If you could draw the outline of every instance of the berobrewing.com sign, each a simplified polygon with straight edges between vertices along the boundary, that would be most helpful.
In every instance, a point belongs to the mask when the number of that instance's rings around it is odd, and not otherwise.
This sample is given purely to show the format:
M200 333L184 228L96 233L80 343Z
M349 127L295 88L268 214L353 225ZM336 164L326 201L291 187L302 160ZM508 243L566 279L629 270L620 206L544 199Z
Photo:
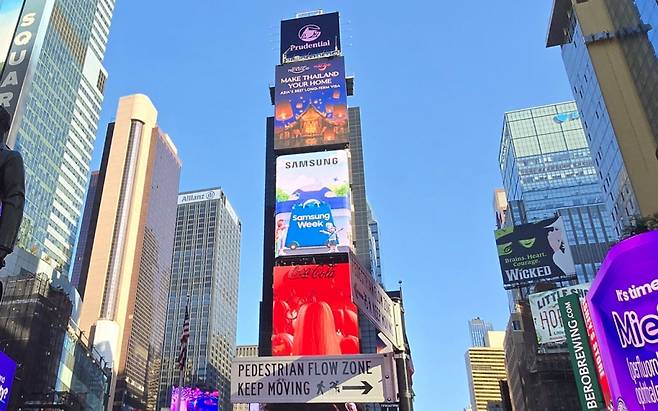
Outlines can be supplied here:
M566 335L567 344L569 348L571 362L577 387L582 410L587 411L591 410L598 411L603 407L603 398L597 377L591 350L589 345L587 332L580 305L580 296L576 294L570 294L559 299L559 305Z
M567 239L562 217L556 217L534 223L496 230L495 235L504 284L506 289L527 285L531 285L541 281L554 279L567 280L576 278L576 272L574 263Z

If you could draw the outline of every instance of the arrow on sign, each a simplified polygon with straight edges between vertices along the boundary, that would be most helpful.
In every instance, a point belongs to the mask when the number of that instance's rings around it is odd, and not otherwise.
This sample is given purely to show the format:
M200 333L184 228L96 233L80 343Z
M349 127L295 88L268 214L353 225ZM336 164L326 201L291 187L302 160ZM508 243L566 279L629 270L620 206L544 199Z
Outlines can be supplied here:
M373 388L372 384L371 386L367 381L362 381L360 382L364 385L360 386L343 386L342 389L345 390L363 390L363 395L367 395Z

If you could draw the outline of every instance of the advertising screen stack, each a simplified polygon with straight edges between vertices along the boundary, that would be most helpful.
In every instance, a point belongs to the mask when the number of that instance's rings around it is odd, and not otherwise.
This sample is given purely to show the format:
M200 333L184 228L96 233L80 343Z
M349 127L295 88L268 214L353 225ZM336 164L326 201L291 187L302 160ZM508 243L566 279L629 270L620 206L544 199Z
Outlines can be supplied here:
M275 85L273 91L274 116L268 120L268 150L267 159L263 302L261 308L261 333L259 351L260 357L335 356L361 354L359 311L355 303L351 271L354 264L354 208L352 194L352 179L345 65L340 46L339 13L314 13L304 17L281 21L281 60L275 71ZM285 410L363 409L357 404L268 404L267 410ZM322 386L313 384L312 395L324 391Z

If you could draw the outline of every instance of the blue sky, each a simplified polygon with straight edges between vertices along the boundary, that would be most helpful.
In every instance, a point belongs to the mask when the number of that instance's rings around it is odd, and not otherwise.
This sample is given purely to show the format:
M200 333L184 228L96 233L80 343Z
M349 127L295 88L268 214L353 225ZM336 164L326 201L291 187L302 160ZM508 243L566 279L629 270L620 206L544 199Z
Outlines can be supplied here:
M340 11L347 73L355 76L355 95L348 104L361 107L368 197L380 222L383 272L388 288L403 280L409 337L414 351L416 404L418 410L461 410L469 401L464 356L469 343L467 320L477 315L493 322L496 328L504 329L508 313L493 240L493 190L501 184L497 158L504 111L572 99L558 50L544 48L551 1L430 1L382 2L349 1L195 2L196 7L151 0L118 0L105 62L110 73L93 166L98 167L106 124L111 121L120 95L147 93L159 109L161 127L171 135L183 161L181 191L216 186L223 187L243 221L243 232L238 344L257 343L262 256L265 117L273 113L268 93L277 60L279 20L305 10Z

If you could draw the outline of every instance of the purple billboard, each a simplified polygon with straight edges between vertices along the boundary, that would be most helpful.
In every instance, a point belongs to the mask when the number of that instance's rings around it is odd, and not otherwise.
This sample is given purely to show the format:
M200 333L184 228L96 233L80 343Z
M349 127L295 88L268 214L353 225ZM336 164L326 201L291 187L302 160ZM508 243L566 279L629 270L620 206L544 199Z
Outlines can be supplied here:
M219 395L218 391L210 392L203 391L199 388L183 387L173 387L172 392L170 408L171 411L218 411Z
M592 286L587 298L605 370L610 388L614 410L658 410L658 230L626 239L610 250Z
M11 394L11 389L16 369L16 363L12 359L2 352L0 352L0 411L4 411L8 409L8 405Z

